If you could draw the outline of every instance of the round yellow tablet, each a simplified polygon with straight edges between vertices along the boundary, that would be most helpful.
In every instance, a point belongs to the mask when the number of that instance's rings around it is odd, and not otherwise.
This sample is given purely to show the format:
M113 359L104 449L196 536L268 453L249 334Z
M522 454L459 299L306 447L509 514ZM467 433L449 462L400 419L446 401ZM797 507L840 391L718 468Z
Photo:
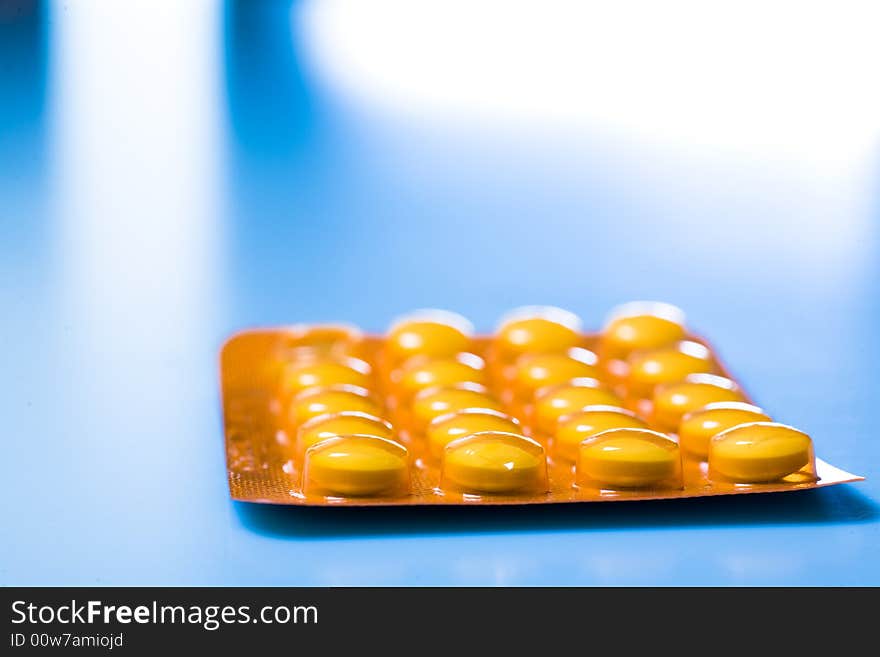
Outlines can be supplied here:
M612 313L600 337L600 352L604 359L626 359L633 351L655 349L669 345L684 338L686 333L684 326L684 313L673 305L657 302L634 302L617 308Z
M732 481L744 483L759 483L779 480L812 464L812 441L807 434L786 425L770 422L754 422L733 427L714 436L709 443L709 469L710 477L717 475Z
M344 384L369 388L371 383L371 368L365 361L351 357L308 359L304 361L292 363L286 366L282 375L282 393L288 398L296 395L305 389Z
M680 446L684 451L704 459L708 456L709 444L713 436L732 427L742 424L756 422L768 422L772 419L759 407L742 402L719 402L709 404L687 414L683 417L679 427L679 438Z
M690 374L701 373L712 373L714 369L712 356L708 348L699 343L685 340L665 348L635 353L630 357L626 384L627 394L632 398L650 399L657 384L680 381Z
M320 441L306 451L304 471L304 487L307 493L314 492L337 496L363 496L383 494L401 493L407 491L409 478L407 450L400 444L377 436L349 435Z
M630 411L619 407L602 405L587 407L580 411L568 416L564 416L559 422L552 442L553 454L571 461L576 461L579 447L584 440L609 429L632 428L648 429L647 424Z
M681 463L678 445L665 435L651 430L636 428L621 428L604 431L584 441L578 448L576 478L579 485L589 485L611 488L625 488L655 486L665 482L678 487L681 483Z
M684 381L656 386L653 398L653 416L654 424L666 431L676 432L683 416L710 403L726 401L742 401L743 397L735 383L726 378L709 374L693 374L687 376Z
M471 324L462 316L452 312L437 310L418 311L396 321L390 329L386 341L386 348L393 362L399 362L417 355L422 355L438 358L450 358L459 353L470 351L473 331Z
M394 373L393 378L404 397L409 397L426 388L440 386L447 386L468 382L485 384L487 378L483 359L471 353L462 353L450 358L437 358L418 356L405 363L402 367Z
M443 453L441 486L447 488L451 486L464 492L481 493L509 493L528 490L546 490L546 462L543 449L540 444L524 436L508 433L490 431L475 434L449 443Z
M444 449L448 443L471 434L488 431L504 432L518 434L522 433L519 420L499 411L480 408L469 408L437 417L429 425L426 431L426 435L431 455L436 458L440 458Z
M534 424L538 432L544 435L551 435L556 431L558 419L587 407L596 405L621 406L621 401L619 397L607 389L596 378L577 378L565 383L541 389L535 394L534 415Z
M581 334L582 327L580 319L574 314L559 308L548 306L530 306L514 310L503 318L497 330L494 345L503 357L514 357L527 353L539 353L562 352L579 345L582 339Z
M567 382L576 378L591 378L597 376L597 357L593 352L583 348L574 347L562 353L547 353L525 354L517 360L514 376L514 386L518 396L523 399L531 399L538 389Z
M296 455L300 456L311 446L323 440L338 436L356 434L372 435L389 439L393 439L393 430L390 423L376 416L356 411L345 411L340 413L321 415L313 418L300 426L297 432L295 451Z
M415 397L411 406L413 420L417 431L423 431L433 419L446 414L468 408L481 408L502 411L501 404L491 396L487 388L479 384L469 383L464 383L451 386L428 388L419 392Z
M362 332L356 327L345 324L323 324L319 325L297 325L289 327L282 336L283 348L289 356L295 357L299 355L316 356L334 354L345 354L347 350L362 340Z
M345 411L356 411L378 416L381 412L379 405L369 394L366 388L348 385L336 385L319 388L313 388L305 390L295 397L290 404L288 412L288 422L290 427L297 427L315 417L323 415L339 413Z

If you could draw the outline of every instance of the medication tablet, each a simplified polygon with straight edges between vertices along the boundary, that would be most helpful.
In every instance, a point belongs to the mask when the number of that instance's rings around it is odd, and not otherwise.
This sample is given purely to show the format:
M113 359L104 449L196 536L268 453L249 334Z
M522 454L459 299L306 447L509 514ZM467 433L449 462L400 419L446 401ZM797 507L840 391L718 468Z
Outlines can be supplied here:
M814 472L811 438L806 434L786 425L769 422L754 422L733 427L714 436L709 443L709 477L718 476L731 481L743 483L756 483L776 481L810 466Z
M600 340L600 352L604 359L626 359L633 351L655 349L669 345L686 337L686 331L684 327L684 312L672 305L655 302L636 302L621 306L613 311L602 333Z
M665 435L651 430L636 428L622 428L604 431L584 441L578 448L576 471L578 485L590 485L603 488L626 488L656 486L665 483L674 487L681 487L681 459L678 445Z
M616 407L621 405L620 398L602 385L596 378L577 378L568 382L539 390L536 394L533 415L533 421L538 432L545 435L552 435L556 430L559 418L590 406L603 405Z
M656 386L663 383L670 383L683 380L688 375L698 373L712 373L714 369L713 360L709 349L702 344L692 341L681 341L672 346L633 354L630 358L627 370L626 385L627 395L632 398L650 399Z
M381 410L377 402L371 398L368 391L362 387L347 385L338 385L321 388L313 388L303 391L291 402L288 412L288 422L290 427L297 427L313 418L323 415L339 413L345 411L356 411L377 416L381 414Z
M470 408L481 408L502 411L501 404L489 394L488 389L481 385L470 383L465 383L446 387L430 388L423 390L416 395L411 406L416 431L423 431L433 419L449 413Z
M540 353L563 352L581 343L581 321L576 315L559 308L548 306L531 306L517 309L503 318L496 334L494 345L503 359L512 358L525 353Z
M520 435L492 431L474 434L449 443L443 453L441 488L454 488L463 492L480 493L510 493L528 490L546 490L546 462L543 449L538 443Z
M499 411L476 408L470 408L437 417L431 422L426 431L426 435L431 455L435 458L440 458L444 449L449 442L475 433L491 431L520 434L522 429L518 420Z
M407 450L400 444L377 436L349 435L325 440L314 445L306 451L303 478L303 487L306 492L340 496L365 496L381 494L387 495L405 492L408 487L409 471Z
M742 401L743 397L734 383L726 378L708 374L691 374L682 382L660 385L655 390L653 398L653 421L661 430L676 432L683 416L710 403L732 401Z
M571 415L565 416L559 421L552 443L554 455L570 461L576 461L579 447L584 440L609 429L630 428L648 429L647 424L630 411L619 407L599 405L588 407Z
M344 384L369 388L371 383L371 369L368 363L360 359L349 357L329 359L311 359L301 362L292 363L286 366L282 375L282 391L286 398L294 396L306 389Z
M363 340L363 335L357 327L344 324L326 324L313 326L301 325L292 326L285 332L283 341L284 347L289 357L340 354L345 355L347 351Z
M441 386L448 386L467 382L485 384L487 380L484 363L480 357L470 353L463 353L451 358L416 357L406 362L401 369L396 371L393 378L403 396L408 398L425 388Z
M393 430L390 423L376 416L361 412L353 411L345 411L340 413L321 415L313 418L300 426L297 432L295 452L300 458L308 448L321 441L330 438L345 435L357 434L372 435L389 439L393 439Z
M452 312L436 310L428 310L417 312L400 319L393 324L389 331L386 342L386 348L392 362L399 362L417 355L423 355L438 358L451 358L456 354L471 351L471 338L473 331L471 324L462 316Z
M598 373L596 366L598 359L593 352L583 348L572 348L563 353L549 353L527 354L520 357L517 361L514 376L514 387L517 394L521 399L530 400L538 389L566 382L576 378L587 378L596 377Z
M732 427L742 424L756 422L768 422L772 419L756 406L742 402L716 402L686 414L683 418L678 431L680 447L690 454L704 459L708 456L709 444L713 436Z

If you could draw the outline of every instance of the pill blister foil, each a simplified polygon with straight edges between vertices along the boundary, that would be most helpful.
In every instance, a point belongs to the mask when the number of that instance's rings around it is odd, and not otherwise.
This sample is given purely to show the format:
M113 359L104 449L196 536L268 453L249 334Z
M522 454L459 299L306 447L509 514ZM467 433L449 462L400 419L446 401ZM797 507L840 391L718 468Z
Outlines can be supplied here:
M708 478L706 464L683 455L684 488L680 489L643 489L608 491L574 488L571 464L548 461L549 492L514 495L448 495L438 488L440 476L438 465L427 459L414 459L411 469L411 490L408 495L391 497L326 497L305 495L301 489L301 472L284 447L283 414L276 397L278 354L287 335L286 329L250 329L235 335L221 349L220 372L228 482L232 499L247 502L288 505L329 506L482 505L512 505L645 500L796 491L858 481L863 479L816 458L817 481L736 484L713 482ZM383 339L376 337L364 338L359 356L372 361L381 348ZM475 352L485 351L489 338L475 338ZM584 346L593 347L596 335L584 335ZM737 380L720 362L721 374ZM822 436L816 436L816 448L821 452ZM699 337L690 337L704 343Z

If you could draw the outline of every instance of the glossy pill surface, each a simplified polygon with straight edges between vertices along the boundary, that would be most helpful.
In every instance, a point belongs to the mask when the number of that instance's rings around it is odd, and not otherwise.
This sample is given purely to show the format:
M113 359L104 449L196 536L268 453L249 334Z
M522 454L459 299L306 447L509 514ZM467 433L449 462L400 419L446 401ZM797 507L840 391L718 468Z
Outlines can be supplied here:
M593 352L582 348L573 348L561 353L545 353L524 355L517 360L514 378L515 391L520 398L531 399L535 392L541 388L559 384L578 378L596 377L598 373L597 366L597 358Z
M756 422L768 422L772 419L756 406L742 402L716 402L686 414L683 418L679 428L679 440L682 450L704 459L708 456L709 444L712 437L721 432L741 424Z
M403 396L408 398L427 387L447 386L468 382L485 384L487 379L483 361L480 357L469 353L463 353L450 358L417 357L404 364L394 377L398 387Z
M500 411L503 410L500 403L492 396L484 386L477 384L465 383L446 387L430 388L423 390L416 395L412 404L412 416L414 427L417 431L423 431L433 419L446 414L468 408L482 408Z
M577 462L577 477L579 484L588 483L604 487L620 488L645 487L676 479L680 474L680 456L678 445L666 436L657 432L639 428L621 428L602 432L585 441L579 447Z
M434 458L440 458L446 445L455 440L476 433L491 431L520 434L522 429L518 421L514 418L501 412L487 409L471 408L444 415L434 419L427 428L426 435L430 452Z
M621 307L612 313L612 318L607 323L600 337L602 358L625 359L635 351L655 349L669 345L683 339L687 333L684 327L684 315L681 310L667 304L651 302L636 302Z
M629 397L650 399L656 386L660 384L681 381L691 374L700 373L712 373L714 367L711 353L704 345L691 341L682 341L672 346L634 354L630 357L626 380L627 393Z
M313 446L306 452L305 483L306 490L317 489L326 494L344 496L359 496L385 494L404 489L408 480L408 460L405 448L391 441L372 436L345 436L326 440Z
M756 483L776 481L802 469L812 462L812 441L807 434L786 425L768 422L757 422L737 426L720 433L712 438L709 448L709 466L710 476L719 475L731 481L743 483Z
M337 359L320 359L290 364L286 366L282 375L282 391L285 396L292 397L309 388L324 387L344 384L368 388L371 383L371 368L366 362L355 358L341 358Z
M442 476L445 487L451 485L464 492L479 493L510 493L518 491L539 489L546 486L546 464L543 449L539 444L525 437L502 432L483 432L449 443L443 453Z
M563 384L542 389L537 392L534 405L533 418L535 427L540 434L551 435L555 432L559 418L587 407L596 405L621 406L620 398L601 384L596 378L578 378Z
M459 353L470 351L472 330L468 321L459 315L445 311L422 311L397 321L391 328L386 339L386 347L392 361L401 362L414 356L421 355L436 358L450 358Z
M626 409L610 406L590 406L581 411L568 416L564 416L558 424L553 440L553 455L572 462L576 460L580 444L586 439L607 430L625 428L637 428L644 429L648 428L647 424Z
M298 355L315 356L343 355L361 341L363 337L359 329L353 326L341 324L327 324L323 325L309 326L302 325L290 327L283 336L284 346L288 354L294 357Z
M355 434L372 435L388 439L393 438L393 430L391 424L376 416L361 412L351 411L339 412L341 413L321 415L313 418L298 428L295 448L295 452L299 457L309 448L320 441L339 436Z
M712 375L697 374L686 377L685 381L657 386L653 398L653 422L664 431L677 432L684 415L711 403L743 400L742 395L735 384L727 378Z
M513 311L501 324L496 334L495 345L500 354L506 357L514 357L527 353L540 353L563 352L581 343L581 321L573 314L560 308L550 307L528 307Z
M355 411L380 416L381 410L378 404L369 394L366 388L348 385L337 385L323 388L316 388L305 390L294 398L290 405L288 413L288 425L295 428L315 417L323 415L339 413L345 411Z

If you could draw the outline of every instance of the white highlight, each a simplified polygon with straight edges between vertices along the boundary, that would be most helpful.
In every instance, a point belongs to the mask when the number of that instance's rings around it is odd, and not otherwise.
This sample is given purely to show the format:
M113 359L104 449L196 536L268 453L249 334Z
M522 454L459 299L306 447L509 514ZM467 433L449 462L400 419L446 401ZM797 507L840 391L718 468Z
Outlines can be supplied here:
M880 22L880 4L869 2L835 2L755 1L712 3L684 0L659 3L637 0L614 2L546 0L542 1L460 0L412 2L404 0L324 0L299 6L296 19L319 74L337 89L384 111L427 118L439 116L492 119L484 128L497 131L499 125L597 128L606 133L685 146L724 148L752 154L807 158L826 165L863 155L880 135L880 85L875 84L880 48L875 29Z
M155 367L163 360L150 349L188 339L199 345L211 323L210 308L219 279L218 258L222 252L220 182L223 170L221 95L217 73L220 34L218 8L208 0L179 4L137 1L120 11L114 3L57 4L53 6L53 143L60 260L64 269L65 292L84 335L105 358L130 358L133 372L137 366Z

